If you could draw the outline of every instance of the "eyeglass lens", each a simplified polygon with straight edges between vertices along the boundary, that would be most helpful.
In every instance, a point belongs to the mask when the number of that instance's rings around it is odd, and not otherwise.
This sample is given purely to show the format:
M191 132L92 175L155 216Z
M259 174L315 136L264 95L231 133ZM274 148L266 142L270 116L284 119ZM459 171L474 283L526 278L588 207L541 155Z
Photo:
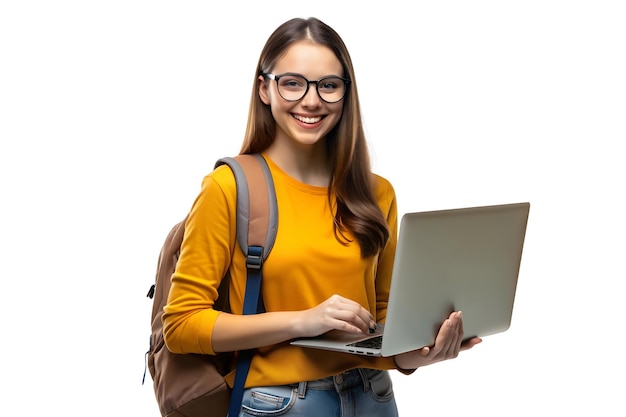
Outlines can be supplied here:
M302 76L294 75L283 75L277 80L278 90L279 94L286 100L293 101L297 101L303 98L307 91L309 84L314 84L320 97L325 101L331 103L337 102L344 97L346 90L345 81L338 77L326 77L316 82L310 82Z

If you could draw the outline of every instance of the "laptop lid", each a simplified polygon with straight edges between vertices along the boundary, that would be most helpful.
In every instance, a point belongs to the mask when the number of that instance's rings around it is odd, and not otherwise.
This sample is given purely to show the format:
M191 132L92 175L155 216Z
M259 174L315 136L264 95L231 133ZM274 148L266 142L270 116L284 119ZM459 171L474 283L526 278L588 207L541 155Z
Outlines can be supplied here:
M380 349L355 347L353 342L367 337L330 332L317 338L294 340L295 345L377 356L389 356L431 345L442 323L452 311L463 311L464 337L485 336L506 331L510 326L530 204L520 203L409 213L403 215L400 225L382 344Z
M452 311L463 311L464 338L487 336L507 330L510 326L530 206L529 202L424 212L406 214L402 217L395 259L382 350L383 355L388 356L434 344L436 334L442 323Z

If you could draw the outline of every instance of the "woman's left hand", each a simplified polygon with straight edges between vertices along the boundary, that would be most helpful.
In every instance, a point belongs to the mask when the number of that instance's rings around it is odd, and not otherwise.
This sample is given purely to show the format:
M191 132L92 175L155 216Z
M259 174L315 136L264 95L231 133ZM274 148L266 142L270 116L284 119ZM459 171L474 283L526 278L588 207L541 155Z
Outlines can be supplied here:
M405 353L396 355L394 359L397 366L403 369L414 369L457 357L460 351L467 350L482 342L482 339L475 337L463 342L463 333L462 312L453 312L443 323L436 337L434 345Z

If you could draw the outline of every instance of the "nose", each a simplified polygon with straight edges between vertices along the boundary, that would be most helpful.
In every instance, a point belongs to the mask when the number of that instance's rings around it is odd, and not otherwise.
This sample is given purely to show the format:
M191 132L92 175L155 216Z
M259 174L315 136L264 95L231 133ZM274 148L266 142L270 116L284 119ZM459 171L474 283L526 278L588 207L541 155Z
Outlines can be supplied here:
M302 99L302 104L307 107L316 107L320 105L321 101L317 89L317 81L309 81L309 86L308 90L305 95Z

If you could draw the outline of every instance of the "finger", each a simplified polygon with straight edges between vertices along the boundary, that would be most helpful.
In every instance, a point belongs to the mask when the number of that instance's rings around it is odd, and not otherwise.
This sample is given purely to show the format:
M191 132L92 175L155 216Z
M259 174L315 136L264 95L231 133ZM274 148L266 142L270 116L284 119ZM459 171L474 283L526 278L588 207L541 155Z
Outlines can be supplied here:
M458 330L458 342L456 346L455 354L455 358L459 353L461 351L461 347L465 336L464 332L463 315L461 311L459 311L458 314L459 323Z
M341 313L347 314L342 317L343 319L366 333L368 332L370 328L375 328L376 324L373 315L359 303L346 298L341 297L339 302L338 309Z
M453 320L455 324L455 335L454 339L451 344L451 348L448 353L449 357L456 358L460 352L460 348L463 338L463 327L462 312L460 311L455 313Z
M334 330L338 330L343 332L354 333L362 334L363 330L355 325L343 320L339 319L335 319L330 322L330 327Z
M448 358L454 354L455 346L457 342L458 330L458 321L453 317L448 319L446 325L445 340L445 344L442 348L440 355L444 358Z
M458 318L456 313L451 313L449 317L444 321L436 338L435 346L433 350L435 354L439 358L447 358L454 354L455 350L455 345L458 344Z
M335 308L329 311L329 319L333 321L334 329L355 332L368 333L373 322L370 318L369 314L366 309L364 315L359 306L359 310L354 312L353 307L347 309Z
M469 339L463 342L462 342L460 350L463 351L471 349L474 346L482 342L482 339L478 337L473 337Z
M441 352L445 352L448 348L450 329L450 319L446 319L442 324L435 338L434 344L430 347L429 351L429 355L436 357L440 356Z

